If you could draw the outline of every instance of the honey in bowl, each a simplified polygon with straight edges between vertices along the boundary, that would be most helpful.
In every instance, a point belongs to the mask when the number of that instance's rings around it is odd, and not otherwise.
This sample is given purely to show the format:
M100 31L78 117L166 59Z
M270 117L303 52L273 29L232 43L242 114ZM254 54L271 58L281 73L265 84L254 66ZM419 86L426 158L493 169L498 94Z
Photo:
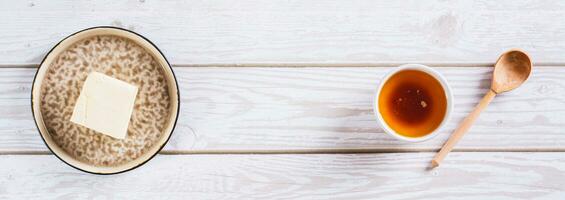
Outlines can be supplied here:
M407 69L394 74L386 81L381 89L378 99L378 106L380 114L387 125L397 133L405 137L416 138L425 136L431 133L440 126L446 114L447 106L447 98L444 90L440 82L431 75L425 72L417 70Z

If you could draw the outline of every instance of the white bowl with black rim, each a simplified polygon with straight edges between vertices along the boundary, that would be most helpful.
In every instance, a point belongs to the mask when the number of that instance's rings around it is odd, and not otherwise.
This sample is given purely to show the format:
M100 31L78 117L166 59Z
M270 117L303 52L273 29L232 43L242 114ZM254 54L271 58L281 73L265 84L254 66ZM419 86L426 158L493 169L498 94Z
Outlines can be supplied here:
M94 27L71 34L55 45L42 61L35 75L32 88L31 101L33 116L41 137L47 146L60 160L77 169L94 174L112 174L124 172L135 168L145 163L153 157L162 149L169 139L174 129L178 118L180 103L178 84L172 69L162 52L151 42L146 38L132 31L114 27ZM73 123L69 119L83 83L90 72L99 72L139 87L135 102L135 106L129 123L127 137L122 140L105 135Z

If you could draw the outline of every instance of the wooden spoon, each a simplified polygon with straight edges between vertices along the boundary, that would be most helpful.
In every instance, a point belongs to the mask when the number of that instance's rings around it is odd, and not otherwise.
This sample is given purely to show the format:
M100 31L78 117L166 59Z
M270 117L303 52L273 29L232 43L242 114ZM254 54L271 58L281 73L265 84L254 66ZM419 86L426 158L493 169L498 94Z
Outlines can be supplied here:
M531 72L532 63L528 55L521 50L513 49L502 54L497 61L493 73L493 77L490 90L487 93L471 113L465 118L436 155L431 162L431 167L434 168L438 166L455 145L469 129L480 114L493 99L498 94L509 91L518 87L527 80Z

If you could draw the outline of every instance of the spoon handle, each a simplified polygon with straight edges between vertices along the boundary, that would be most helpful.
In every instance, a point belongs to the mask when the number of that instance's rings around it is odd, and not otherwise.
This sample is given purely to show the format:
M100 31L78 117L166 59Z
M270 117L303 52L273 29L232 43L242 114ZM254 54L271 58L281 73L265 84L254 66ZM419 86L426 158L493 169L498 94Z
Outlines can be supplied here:
M442 161L453 148L455 145L463 136L469 129L481 113L494 98L496 94L491 88L474 109L462 122L454 132L436 155L431 162L432 169L439 166Z

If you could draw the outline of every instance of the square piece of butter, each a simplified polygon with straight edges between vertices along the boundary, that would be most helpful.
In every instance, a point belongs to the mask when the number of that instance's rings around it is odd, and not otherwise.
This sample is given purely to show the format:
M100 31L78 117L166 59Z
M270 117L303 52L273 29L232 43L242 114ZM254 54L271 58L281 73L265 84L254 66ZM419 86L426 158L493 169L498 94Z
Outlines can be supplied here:
M88 76L83 86L73 111L70 121L118 139L122 139L126 138L129 121L131 117L138 88L128 83L97 72L91 72Z

